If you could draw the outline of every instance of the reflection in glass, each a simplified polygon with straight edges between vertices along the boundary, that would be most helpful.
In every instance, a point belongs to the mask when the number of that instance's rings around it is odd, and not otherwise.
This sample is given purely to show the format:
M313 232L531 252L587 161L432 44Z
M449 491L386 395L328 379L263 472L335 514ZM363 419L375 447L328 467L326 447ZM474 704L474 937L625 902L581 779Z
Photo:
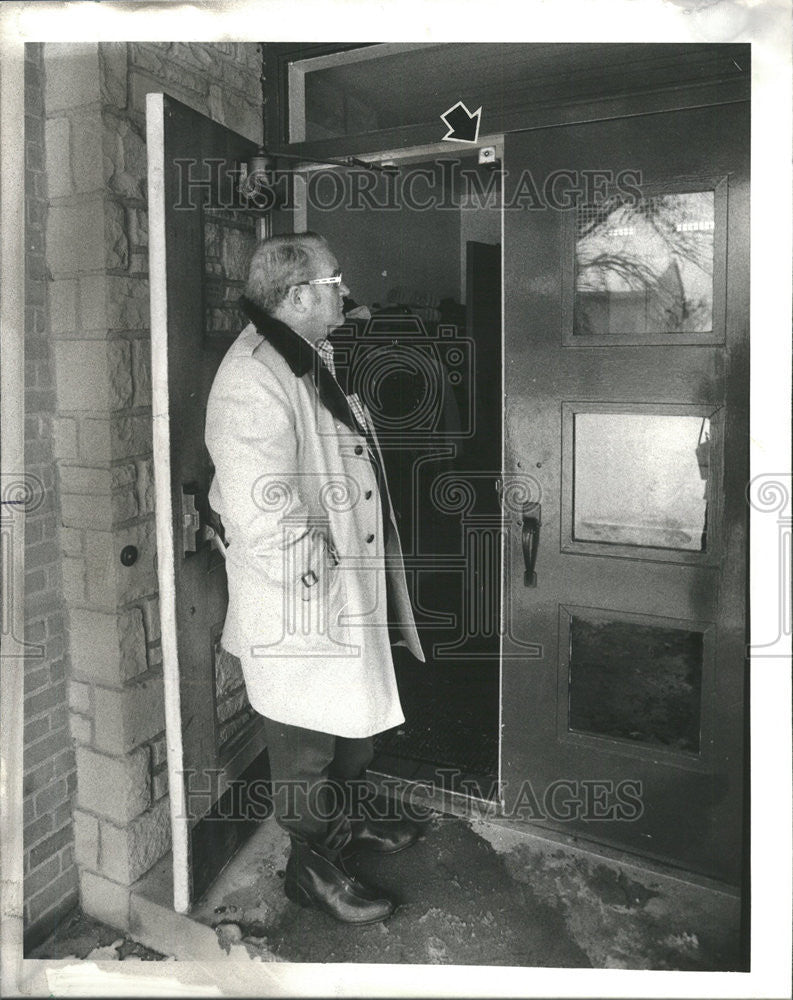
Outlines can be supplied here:
M658 195L633 202L615 196L596 206L579 206L577 217L574 334L581 336L613 336L639 334L710 332L713 321L714 191Z
M706 547L707 519L706 481L709 473L710 420L699 416L623 413L577 413L574 418L573 521L573 538L579 541L653 547L678 550L704 551Z
M570 622L569 730L628 740L695 753L699 752L703 646L703 633L575 614Z
M203 251L204 272L203 281L205 316L205 336L209 342L229 343L247 323L247 319L237 301L243 292L251 258L256 246L256 220L253 213L235 209L215 209L203 206Z

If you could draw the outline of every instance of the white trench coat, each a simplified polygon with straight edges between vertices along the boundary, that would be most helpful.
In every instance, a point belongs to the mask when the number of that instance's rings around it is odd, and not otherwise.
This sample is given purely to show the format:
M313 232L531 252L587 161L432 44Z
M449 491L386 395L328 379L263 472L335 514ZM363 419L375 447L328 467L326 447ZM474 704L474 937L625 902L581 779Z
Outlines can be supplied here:
M253 310L257 322L246 327L224 357L215 378L207 405L206 443L216 470L208 500L222 519L228 544L226 564L230 600L221 644L241 660L250 704L260 713L281 722L347 737L369 737L404 721L396 686L387 621L389 606L392 626L417 659L424 660L408 595L398 533L389 498L390 528L386 544L380 494L366 439L350 415L344 394L325 368L315 383L315 351L287 326Z

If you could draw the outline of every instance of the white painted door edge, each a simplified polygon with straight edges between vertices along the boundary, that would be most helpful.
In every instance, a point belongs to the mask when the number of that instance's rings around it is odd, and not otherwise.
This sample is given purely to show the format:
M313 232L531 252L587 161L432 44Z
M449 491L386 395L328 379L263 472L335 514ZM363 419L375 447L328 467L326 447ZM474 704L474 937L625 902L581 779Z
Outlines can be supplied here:
M146 121L148 172L150 316L152 369L152 403L157 561L163 661L167 757L172 838L174 909L180 913L188 912L190 904L188 833L184 777L177 636L172 495L171 497L167 306L164 102L163 93L148 93L146 100Z

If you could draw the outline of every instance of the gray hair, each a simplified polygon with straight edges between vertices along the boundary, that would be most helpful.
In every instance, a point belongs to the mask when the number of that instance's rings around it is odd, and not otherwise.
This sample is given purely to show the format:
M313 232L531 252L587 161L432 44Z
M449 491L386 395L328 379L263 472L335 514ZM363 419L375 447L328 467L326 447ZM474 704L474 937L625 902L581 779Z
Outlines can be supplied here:
M327 245L325 239L317 233L308 231L300 234L288 234L272 236L259 242L251 261L245 296L270 315L284 299L290 286L314 278L314 262L317 248Z

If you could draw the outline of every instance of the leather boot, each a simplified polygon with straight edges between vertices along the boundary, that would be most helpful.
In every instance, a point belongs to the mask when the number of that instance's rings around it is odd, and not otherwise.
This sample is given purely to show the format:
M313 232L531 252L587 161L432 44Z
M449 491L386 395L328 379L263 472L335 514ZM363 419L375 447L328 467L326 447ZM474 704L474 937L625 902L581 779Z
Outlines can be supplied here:
M285 872L285 893L290 900L301 906L314 908L326 913L342 923L364 925L382 921L390 917L395 908L395 903L385 892L365 884L348 873L339 853L327 855L318 845L313 845L292 837L292 848Z
M359 851L369 851L382 854L396 854L413 845L419 838L420 832L417 825L406 819L377 819L367 818L351 820L351 836L344 850L345 855L351 855Z

